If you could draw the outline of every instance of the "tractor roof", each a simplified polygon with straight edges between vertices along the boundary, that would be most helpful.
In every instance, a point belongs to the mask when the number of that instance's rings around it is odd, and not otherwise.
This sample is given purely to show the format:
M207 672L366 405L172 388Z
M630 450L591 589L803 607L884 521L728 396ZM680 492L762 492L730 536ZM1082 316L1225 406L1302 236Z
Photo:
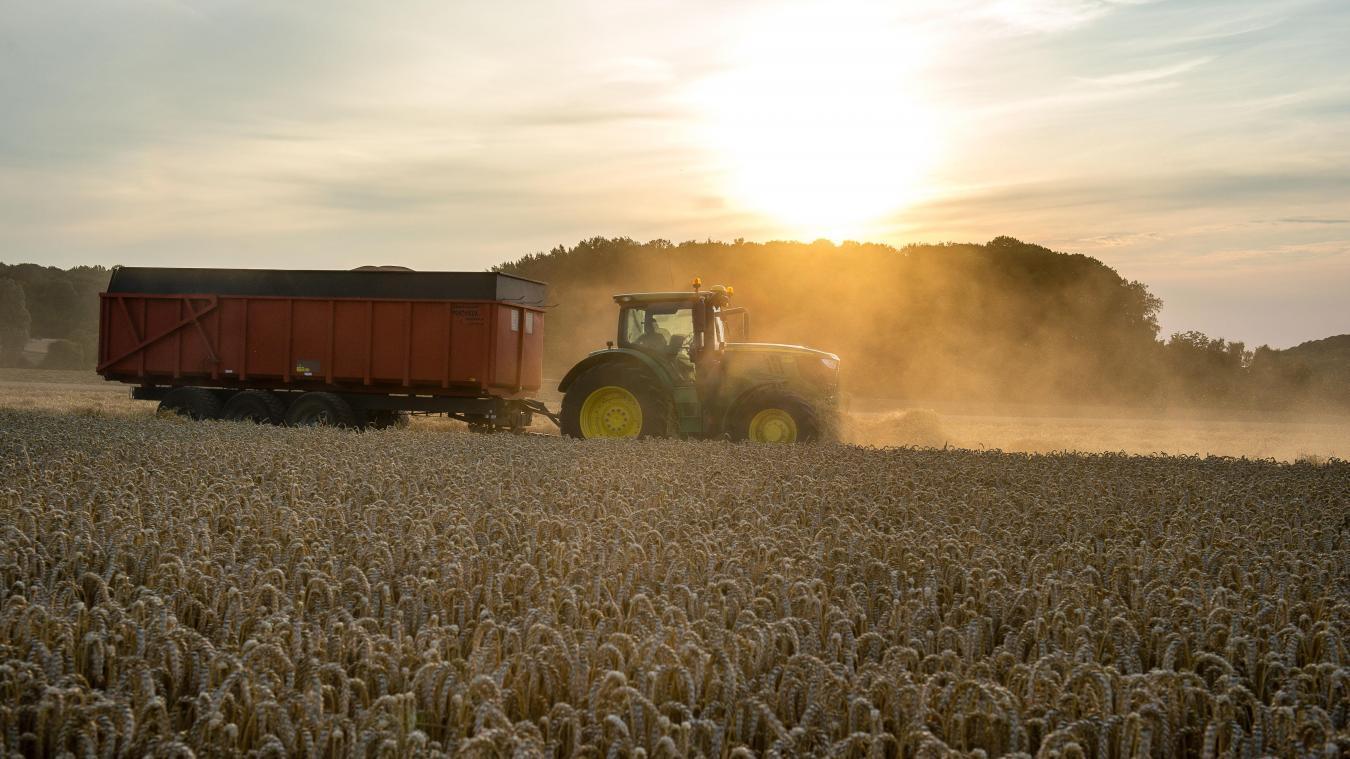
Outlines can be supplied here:
M681 301L693 301L709 297L715 293L708 291L679 291L677 292L658 292L617 294L613 296L615 303L629 303L634 302L643 303Z

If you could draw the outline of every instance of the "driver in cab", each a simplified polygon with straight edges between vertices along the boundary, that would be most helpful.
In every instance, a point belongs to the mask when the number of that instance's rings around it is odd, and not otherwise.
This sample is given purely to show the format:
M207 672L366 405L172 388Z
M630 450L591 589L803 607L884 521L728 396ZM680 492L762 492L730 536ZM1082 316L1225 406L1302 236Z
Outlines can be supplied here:
M636 342L637 347L664 355L670 355L678 353L688 339L686 335L677 335L671 336L668 331L659 327L653 315L648 314L644 320L644 326L643 333Z

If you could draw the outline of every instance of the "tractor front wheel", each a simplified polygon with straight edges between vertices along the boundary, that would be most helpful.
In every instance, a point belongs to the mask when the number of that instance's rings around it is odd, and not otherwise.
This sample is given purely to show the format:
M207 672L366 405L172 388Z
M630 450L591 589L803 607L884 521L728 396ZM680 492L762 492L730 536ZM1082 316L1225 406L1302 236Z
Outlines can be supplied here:
M589 369L568 388L563 400L561 414L561 431L568 436L587 439L594 438L669 437L678 434L673 399L657 381L642 369L613 364L605 364Z
M822 437L823 428L814 406L804 399L788 391L775 388L766 388L752 393L738 404L730 420L729 431L733 440L769 443L794 443L815 442Z

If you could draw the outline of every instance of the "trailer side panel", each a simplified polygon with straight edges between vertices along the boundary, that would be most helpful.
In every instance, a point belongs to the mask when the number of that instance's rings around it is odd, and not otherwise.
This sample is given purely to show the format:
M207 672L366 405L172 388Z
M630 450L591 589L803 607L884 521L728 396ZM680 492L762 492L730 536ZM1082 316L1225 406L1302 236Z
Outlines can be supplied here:
M368 272L326 272L309 282L298 272L269 277L238 270L137 270L137 275L121 277L132 286L118 288L118 272L101 302L99 370L107 379L143 385L186 385L452 396L527 397L542 386L542 308L516 301L542 301L541 285L514 278L498 285L492 278L505 275L470 273L462 283L451 273L437 273L426 282L411 272L375 272L370 283L357 276ZM479 294L512 293L512 301L460 299L253 294L248 290L276 289L290 284L299 292L377 292L394 295L401 289L423 297L440 291ZM223 272L221 292L149 292L167 283L187 283L206 288L213 278L200 272Z

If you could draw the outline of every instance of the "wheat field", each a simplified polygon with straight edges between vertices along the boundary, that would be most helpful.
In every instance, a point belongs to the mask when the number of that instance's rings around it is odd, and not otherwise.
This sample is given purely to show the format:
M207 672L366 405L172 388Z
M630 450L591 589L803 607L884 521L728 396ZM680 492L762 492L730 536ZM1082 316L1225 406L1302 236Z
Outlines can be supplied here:
M452 434L428 427L367 433L0 408L0 739L6 754L98 756L814 756L1337 756L1350 750L1350 465L1126 455L1036 455L824 445L784 447L669 441L583 443L554 437Z

